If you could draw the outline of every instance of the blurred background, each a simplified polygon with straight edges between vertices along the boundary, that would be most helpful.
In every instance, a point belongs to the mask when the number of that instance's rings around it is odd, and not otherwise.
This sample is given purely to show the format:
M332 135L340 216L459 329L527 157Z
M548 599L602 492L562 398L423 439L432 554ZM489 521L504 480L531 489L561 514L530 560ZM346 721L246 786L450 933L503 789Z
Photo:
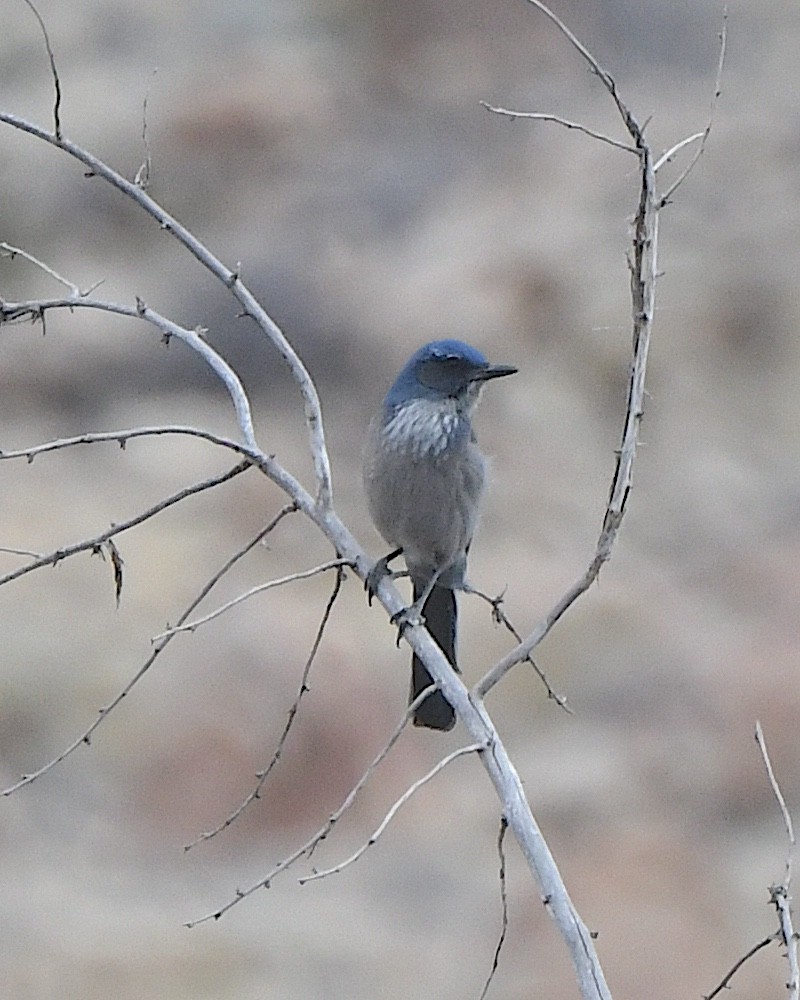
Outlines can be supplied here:
M560 114L625 139L607 94L549 22L525 1L189 0L180 3L38 0L61 74L63 132L132 178L143 159L142 104L147 94L153 196L242 275L302 354L323 396L339 513L374 555L383 552L360 491L360 451L367 423L404 358L431 337L460 336L521 373L486 392L477 432L492 461L492 484L471 560L471 580L489 593L507 588L506 611L521 631L531 629L590 562L600 526L624 411L631 324L626 253L638 186L633 157L553 125L496 118L479 101ZM782 877L787 837L752 734L760 718L787 801L800 823L800 574L798 430L800 219L800 8L775 1L729 2L729 54L713 132L703 159L662 216L658 300L646 413L627 516L610 565L539 649L537 661L574 713L560 711L528 668L518 667L489 701L577 907L592 930L614 997L670 998L708 994L740 955L776 928L767 886ZM385 741L404 710L410 654L355 579L347 580L314 665L302 710L261 800L213 842L182 849L236 808L274 751L333 581L319 578L256 597L195 632L178 638L104 726L60 768L0 803L1 977L11 998L142 999L479 997L499 934L498 804L478 762L462 758L420 791L355 867L300 889L291 871L214 923L183 927L261 877L320 827ZM176 620L207 579L281 507L284 498L253 471L117 538L126 578L117 610L110 564L82 554L0 588L0 775L4 786L50 759L85 729L149 656L152 637ZM58 151L5 126L0 131L1 236L107 300L143 300L185 326L203 325L252 392L260 444L309 483L301 402L275 352L190 256L131 204ZM4 328L0 340L0 449L12 449L82 432L175 422L236 433L226 393L190 351L135 323L82 311ZM176 437L88 447L1 465L0 547L43 553L91 536L233 463L209 444ZM723 5L682 0L552 0L554 8L611 71L658 153L705 125L714 86ZM509 837L509 935L490 997L577 996L568 956ZM409 731L313 862L335 865L364 841L404 789L464 737ZM51 127L52 84L39 28L22 0L4 0L0 56L2 108ZM295 516L248 556L202 606L208 611L252 585L330 557L328 546ZM461 665L472 682L510 646L483 603L462 599ZM737 974L732 995L745 1000L781 995L788 970L775 944ZM19 259L0 261L0 294L11 301L61 293L52 279ZM1 551L0 574L26 560Z

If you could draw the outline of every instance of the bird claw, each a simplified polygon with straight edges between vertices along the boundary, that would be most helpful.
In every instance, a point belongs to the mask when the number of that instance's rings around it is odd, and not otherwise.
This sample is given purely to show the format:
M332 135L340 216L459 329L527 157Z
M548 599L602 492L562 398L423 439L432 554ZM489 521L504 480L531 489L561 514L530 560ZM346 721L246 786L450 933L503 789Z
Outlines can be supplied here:
M397 627L398 631L396 641L396 645L399 647L401 637L406 628L425 625L425 619L421 613L421 610L416 603L402 609L391 616L390 623Z
M364 582L364 586L368 597L368 605L371 606L381 580L389 571L385 560L381 559L376 562L367 574Z
M389 569L389 563L400 554L402 550L397 549L376 561L365 577L364 586L368 596L368 605L371 605L381 581L387 575L394 579L405 573L395 573Z

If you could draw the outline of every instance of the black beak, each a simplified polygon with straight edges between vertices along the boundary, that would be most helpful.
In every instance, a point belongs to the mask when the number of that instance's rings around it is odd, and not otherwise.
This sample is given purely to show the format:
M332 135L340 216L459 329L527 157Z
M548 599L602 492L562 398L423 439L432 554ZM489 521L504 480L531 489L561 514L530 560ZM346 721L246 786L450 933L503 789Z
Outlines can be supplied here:
M489 365L483 370L477 373L474 377L474 381L486 381L493 379L510 375L517 373L518 369L512 366L506 365Z

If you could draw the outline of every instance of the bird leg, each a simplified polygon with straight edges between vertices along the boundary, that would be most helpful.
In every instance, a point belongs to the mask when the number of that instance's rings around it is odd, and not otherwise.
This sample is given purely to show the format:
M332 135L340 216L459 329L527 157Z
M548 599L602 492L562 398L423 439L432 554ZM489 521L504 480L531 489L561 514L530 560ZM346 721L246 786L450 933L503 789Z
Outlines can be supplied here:
M365 583L365 589L368 595L368 604L371 606L372 601L376 593L381 580L387 575L394 579L407 575L407 571L393 571L389 570L389 563L402 554L403 548L397 548L378 560L377 560L366 576Z
M419 597L409 606L394 614L389 621L398 627L398 636L397 643L399 646L399 640L404 628L417 625L425 625L425 620L422 613L426 603L443 572L443 568L439 568L432 575Z

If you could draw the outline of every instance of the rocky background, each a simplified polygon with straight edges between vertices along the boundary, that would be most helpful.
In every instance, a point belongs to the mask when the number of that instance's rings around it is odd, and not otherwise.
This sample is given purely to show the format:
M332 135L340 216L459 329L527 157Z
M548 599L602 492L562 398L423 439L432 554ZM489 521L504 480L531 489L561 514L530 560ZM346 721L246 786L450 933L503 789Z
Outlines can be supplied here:
M472 552L471 578L486 591L507 590L507 612L522 631L532 627L588 565L601 521L624 410L631 323L625 252L637 194L633 158L555 125L495 118L478 101L561 114L624 139L609 97L549 22L524 0L294 0L158 3L39 0L61 74L63 131L132 178L142 160L142 102L147 93L153 196L242 274L309 364L323 397L339 512L374 554L383 551L361 497L359 460L366 424L401 362L429 338L458 335L521 373L487 391L477 428L494 467L486 513ZM800 823L800 472L799 421L800 9L774 0L731 0L724 86L706 154L662 217L658 303L643 440L625 524L609 566L538 651L538 662L574 713L560 712L531 672L520 666L489 701L577 907L593 930L614 997L697 997L710 992L737 958L776 927L767 887L782 877L787 837L752 734L760 718L787 801ZM0 802L1 976L9 997L54 1000L479 997L500 931L496 800L479 764L462 758L417 794L356 866L301 889L290 872L213 924L183 927L261 877L324 822L382 745L404 710L409 654L353 578L344 587L311 675L310 692L263 797L226 833L185 853L182 846L222 821L247 793L275 749L332 583L318 578L257 597L172 645L91 742L34 785ZM46 762L83 731L150 655L151 640L283 503L276 489L253 472L119 537L126 581L117 610L110 564L84 554L0 588L0 773L4 785ZM4 126L0 131L0 236L110 300L142 299L186 326L203 325L252 391L261 444L309 482L300 400L278 358L222 290L151 220L60 152ZM235 433L227 396L192 353L137 323L81 311L0 332L0 448L6 450L87 431L179 422ZM232 463L211 446L185 438L101 445L0 465L0 547L45 553L92 535ZM611 71L659 152L705 125L714 84L722 5L656 0L553 1L553 6ZM578 995L565 950L509 837L509 935L490 997L567 999ZM464 736L409 732L313 862L335 865L365 840L401 792ZM1 107L49 126L53 91L39 29L22 0L3 0L0 70ZM327 546L297 519L287 521L217 589L206 610L260 582L329 557ZM466 677L473 680L510 645L478 600L463 600L461 653ZM773 944L732 981L736 1000L782 995L788 967ZM0 295L11 300L59 293L52 279L18 259L0 261ZM25 559L0 551L0 574Z

